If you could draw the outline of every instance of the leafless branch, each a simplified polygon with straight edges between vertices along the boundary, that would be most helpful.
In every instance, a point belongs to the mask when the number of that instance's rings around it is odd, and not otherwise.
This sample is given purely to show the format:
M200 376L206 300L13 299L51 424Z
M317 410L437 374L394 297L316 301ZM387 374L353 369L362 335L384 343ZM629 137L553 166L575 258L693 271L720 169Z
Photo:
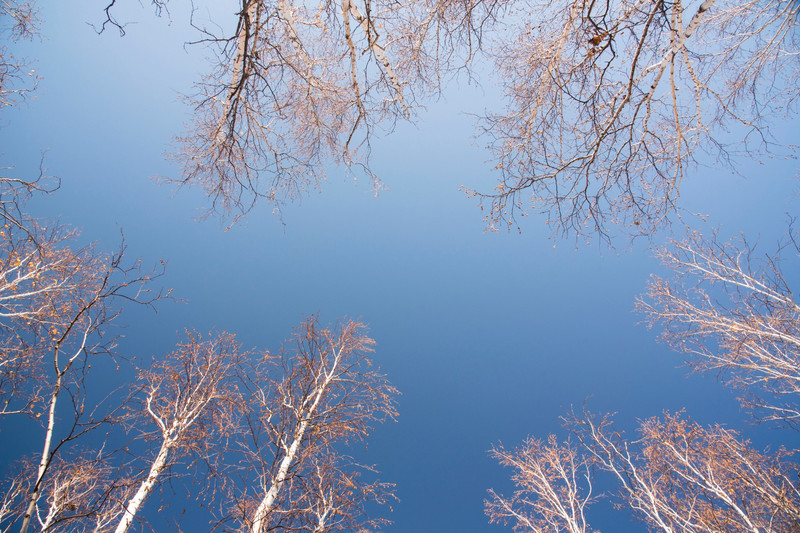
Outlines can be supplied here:
M790 470L783 460L786 454L782 450L769 457L754 450L734 432L718 426L705 428L678 414L665 414L663 419L651 418L641 425L641 439L629 443L612 426L610 417L595 417L591 415L570 419L569 424L593 458L593 465L615 475L621 486L620 493L624 501L653 529L671 533L719 531L762 533L794 530L800 523L800 493L789 476Z
M0 108L14 105L24 99L28 93L34 90L38 84L39 78L26 60L15 55L12 47L8 44L0 44ZM4 42L7 38L11 43L23 40L32 40L38 33L39 24L38 11L35 2L25 2L17 0L0 1L0 37Z
M382 185L369 166L370 143L379 124L391 129L397 120L412 118L419 98L440 89L442 76L467 64L482 41L484 27L490 25L503 3L494 1L416 0L409 2L346 0L328 0L314 5L294 0L282 0L272 3L261 0L242 0L236 33L225 38L201 27L204 43L217 48L217 67L199 87L199 94L191 100L196 109L194 125L179 141L182 148L175 155L185 171L180 183L201 186L211 198L213 212L244 214L260 199L276 208L320 186L325 177L323 168L333 162L367 177L378 191Z
M538 533L561 531L569 533L587 533L591 530L587 523L585 509L593 501L590 463L580 450L568 442L563 444L558 443L555 436L551 435L546 444L529 437L519 449L507 450L500 446L494 447L490 453L503 466L513 468L512 480L518 489L509 498L490 490L490 499L485 502L486 512L491 522L512 523L514 531Z
M767 148L772 140L767 129L772 114L782 114L798 98L798 3L777 0L736 2L717 0L681 2L630 0L580 0L555 3L515 2L517 24L507 32L498 32L493 45L498 77L507 95L506 111L486 116L481 127L495 156L501 181L493 191L468 191L488 206L486 219L492 228L516 225L516 217L530 210L545 213L556 232L605 235L611 225L619 225L634 234L650 234L675 211L683 178L701 159L708 161L708 155L726 163L736 149L751 154ZM743 141L726 136L728 126L744 130Z
M195 333L188 333L186 341L164 360L156 363L152 369L142 372L139 377L142 399L129 413L128 423L141 431L149 422L157 428L144 436L153 436L158 449L141 479L136 491L132 493L114 532L124 533L132 524L144 502L174 462L184 454L199 453L207 460L210 455L209 450L219 438L235 430L235 412L241 404L233 380L240 371L244 355L232 335L222 333L207 340Z
M247 384L251 406L245 426L246 431L240 452L248 463L240 493L232 495L237 506L233 514L238 520L241 530L260 533L278 528L291 529L316 524L311 531L335 531L339 524L364 522L362 505L368 500L385 501L392 493L386 484L357 482L359 469L336 454L336 447L354 438L364 439L374 423L395 415L394 398L396 391L372 366L368 356L375 342L364 334L364 326L358 322L346 321L330 329L321 327L312 317L296 330L293 348L284 350L276 361L277 365L269 364ZM333 487L344 488L346 492L332 493Z
M782 272L781 252L788 250L794 258L798 251L793 238L788 238L775 253L762 256L743 238L729 242L719 242L715 236L708 240L693 233L687 239L661 251L661 258L680 276L677 283L655 278L651 281L649 298L640 300L638 305L647 315L652 324L664 325L663 338L674 347L690 355L689 364L698 371L720 373L729 383L745 391L744 401L761 420L776 420L795 425L800 418L800 329L800 308ZM687 279L691 283L686 287L679 281Z

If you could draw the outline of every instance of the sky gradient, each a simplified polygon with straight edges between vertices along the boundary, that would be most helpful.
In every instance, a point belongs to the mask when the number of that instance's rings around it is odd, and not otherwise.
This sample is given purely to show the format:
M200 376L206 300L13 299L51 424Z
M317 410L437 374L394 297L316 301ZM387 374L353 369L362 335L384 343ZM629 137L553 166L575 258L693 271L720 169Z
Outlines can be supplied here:
M31 203L35 213L81 229L81 240L114 251L124 231L128 256L150 264L165 259L168 273L158 281L183 301L162 303L157 313L128 308L118 322L125 325L120 351L144 361L169 352L185 328L233 331L245 347L276 349L304 317L318 313L324 324L345 316L362 319L377 342L376 361L400 392L398 421L377 427L366 449L352 452L363 462L377 465L383 479L397 484L398 502L390 514L389 533L510 531L487 523L482 508L487 489L510 490L509 476L486 453L495 442L512 448L530 434L542 438L561 431L558 417L587 400L592 411L616 413L620 427L634 428L637 420L682 408L700 423L721 422L746 434L757 446L800 445L797 434L750 425L734 396L711 376L689 376L680 356L657 342L658 331L647 330L634 310L634 298L643 293L650 273L667 274L650 249L668 237L659 233L652 242L619 240L615 250L593 241L553 239L542 217L526 217L521 232L487 232L478 206L458 189L462 186L487 190L496 184L483 140L473 138L474 114L501 104L490 79L480 87L456 81L411 124L400 124L373 146L373 168L388 188L375 198L369 183L354 183L333 166L321 191L283 209L282 221L261 205L236 227L215 218L197 220L207 202L197 189L176 190L155 178L179 175L179 169L163 157L190 114L180 97L207 68L202 48L183 44L193 39L185 6L176 2L169 17L157 18L133 1L119 17L133 21L122 38L112 30L97 36L90 24L101 21L103 2L41 2L42 40L21 46L43 78L34 98L1 118L0 151L20 176L35 171L43 151L48 172L62 179L59 192ZM744 232L770 250L786 229L787 213L797 212L796 161L778 159L742 164L741 177L709 167L697 168L685 181L681 201L687 212L708 214L707 223L686 215L685 220L704 232L718 227L724 237ZM620 514L598 508L593 526L604 531L642 531ZM4 426L0 432L0 457L15 457L20 445ZM799 141L792 123L781 123L776 130L788 143ZM212 14L233 21L231 5ZM145 514L158 524L152 500L145 505Z

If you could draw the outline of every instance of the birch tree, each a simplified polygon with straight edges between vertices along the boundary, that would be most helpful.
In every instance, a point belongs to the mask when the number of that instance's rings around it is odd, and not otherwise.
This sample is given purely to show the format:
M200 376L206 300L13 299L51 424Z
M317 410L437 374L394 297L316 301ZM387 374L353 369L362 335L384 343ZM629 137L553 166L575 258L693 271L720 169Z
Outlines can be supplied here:
M604 233L614 224L634 233L650 233L676 208L683 178L702 161L733 165L737 155L752 156L781 141L770 137L769 119L786 114L798 97L798 3L777 0L736 2L720 0L687 1L579 0L553 3L516 2L516 23L493 39L491 50L496 62L496 73L506 95L506 110L488 115L481 125L494 156L501 180L494 190L477 193L487 208L487 221L494 226L514 225L517 215L532 211L543 212L557 232Z
M367 503L387 504L394 499L393 484L376 481L363 481L362 475L374 473L374 469L357 463L353 460L329 450L325 455L315 458L312 465L308 470L310 475L296 479L301 488L294 493L300 497L295 500L294 507L298 509L297 515L301 518L298 529L320 533L324 532L353 531L373 531L383 525L388 524L388 520L370 517L366 508Z
M486 113L479 126L500 176L496 188L466 191L479 198L491 228L517 225L518 217L532 211L544 213L555 231L605 234L617 224L632 233L651 233L679 208L681 182L700 164L723 164L735 169L737 158L763 155L786 141L771 136L773 118L792 113L798 96L798 3L779 0L735 2L728 0L655 1L625 0L543 2L532 0L417 0L405 2L350 0L325 2L241 0L234 31L220 35L216 20L199 27L202 41L216 50L215 68L199 85L197 95L190 100L197 114L174 154L184 170L179 183L201 186L211 198L212 210L235 215L246 213L259 200L276 207L322 185L325 166L334 163L381 186L369 163L369 147L379 127L414 117L422 103L441 92L454 70L488 70L504 91L503 109ZM493 70L478 62L489 58ZM167 1L153 2L161 10Z
M208 449L222 435L233 431L235 418L234 411L239 404L234 379L240 370L244 355L233 335L222 333L204 341L200 335L189 332L185 342L178 345L177 349L166 358L140 374L139 379L143 399L137 408L131 410L128 423L139 429L146 421L157 426L154 431L143 435L159 446L137 488L127 502L114 533L123 533L129 529L143 504L177 459L192 452L208 457Z
M586 454L570 443L559 444L555 436L551 434L546 444L530 437L519 449L508 450L499 445L492 449L491 454L502 466L513 468L512 480L517 490L510 496L504 496L490 489L490 496L485 505L490 522L511 523L515 531L538 533L561 531L569 533L586 533L590 531L585 511L593 500L592 487L592 472Z
M362 512L361 505L376 494L379 486L357 483L357 472L340 461L330 463L337 447L367 436L375 422L395 416L394 398L396 391L371 365L369 357L374 341L365 335L363 323L348 320L331 328L322 328L313 317L296 329L292 347L284 350L278 358L271 377L264 376L248 385L252 402L246 426L249 430L242 451L247 460L247 473L258 477L245 477L243 491L234 497L242 531L261 533L279 528L307 527L312 531L336 531L334 525L357 520ZM341 488L343 483L348 488L346 493L331 492L332 487Z
M754 450L734 432L718 426L705 428L677 414L666 414L663 419L650 418L642 424L640 439L632 443L626 442L619 433L614 431L608 417L595 418L588 416L578 422L587 449L600 468L613 473L621 484L620 495L638 515L653 528L666 532L723 531L772 532L793 530L800 524L800 493L790 476L792 470L783 461L782 450L770 457Z
M129 480L119 477L119 471L109 460L102 449L96 456L88 457L81 455L67 459L59 457L50 465L50 472L42 488L42 502L41 509L37 509L37 529L41 532L63 530L104 532L102 517L116 508L114 500Z
M567 424L581 444L559 443L552 434L546 446L532 439L514 452L496 449L494 453L502 464L516 469L513 479L517 489L512 497L504 497L492 492L486 508L491 520L514 523L514 531L583 533L590 530L586 517L587 504L591 503L592 478L598 471L611 474L619 485L614 505L628 508L653 531L668 533L733 532L759 533L793 531L800 525L800 492L793 478L796 467L787 462L784 449L770 455L756 451L736 433L718 426L704 427L680 414L667 413L661 418L651 418L641 423L639 439L630 441L614 428L610 416L597 417L590 414L568 418Z
M119 314L121 301L151 305L163 295L149 290L147 285L157 274L142 271L138 264L128 268L123 262L123 250L106 259L89 248L81 253L82 261L76 287L62 298L52 300L52 316L44 328L38 328L33 331L31 345L36 347L48 363L41 373L41 408L35 415L44 419L44 434L35 475L28 494L20 529L21 533L28 531L38 507L41 491L51 465L63 447L109 420L105 414L97 418L91 406L87 412L83 399L87 374L91 367L91 360L99 355L111 353L114 345L113 337L108 336L107 327ZM65 396L69 399L71 415L61 431L57 431L59 401Z
M27 182L5 179L0 180L3 226L0 232L0 370L0 396L4 400L0 412L7 414L27 414L43 421L44 428L40 451L28 482L12 481L10 487L25 487L19 530L25 533L37 519L42 527L56 519L39 505L52 466L74 441L96 428L110 421L109 415L84 404L86 380L93 359L114 349L114 337L107 332L109 326L121 311L123 301L151 305L165 294L149 290L148 284L159 272L145 272L137 262L128 267L124 261L124 244L118 253L104 256L93 247L78 247L75 243L75 233L58 224L35 219L25 212L24 201L31 192L43 192L39 181Z
M591 475L598 470L610 473L618 480L620 499L653 529L668 532L740 531L745 532L792 531L800 527L800 491L791 454L782 449L769 453L757 451L736 433L717 425L705 427L678 413L643 421L638 440L629 440L613 427L611 416L571 415L566 424L582 445L577 450L568 443L560 445L552 435L547 447L533 440L515 452L494 451L501 464L514 467L517 492L509 499L494 494L486 509L493 520L509 520L525 531L539 531L546 526L567 531L583 531L584 521L577 528L565 518L588 501ZM688 363L697 371L712 372L743 392L743 402L761 422L771 421L797 428L800 408L798 330L800 314L787 273L800 250L792 224L775 252L762 254L743 237L729 241L693 233L659 251L664 263L675 271L677 279L652 278L649 295L636 303L653 325L664 326L664 340L689 356ZM575 488L574 479L587 479L583 499Z
M35 89L38 81L38 76L25 59L16 55L10 43L33 39L38 33L39 20L37 7L35 2L26 2L15 0L8 0L0 3L0 59L0 108L14 105L25 98L27 94Z
M369 166L370 145L378 127L391 130L396 121L412 118L424 97L439 91L452 69L465 66L479 45L483 34L504 4L495 0L415 0L406 2L349 0L325 2L241 0L235 32L227 36L201 26L205 41L216 48L216 69L198 86L199 94L190 100L196 111L194 124L180 140L181 149L174 154L185 170L180 183L201 186L211 198L213 211L244 214L259 200L276 207L322 185L325 166L334 162L356 177L365 177L378 191L381 182Z
M101 448L95 457L88 457L75 442L95 429L112 421L112 416L84 403L86 376L95 356L113 349L114 341L106 329L121 309L120 301L132 301L150 305L162 295L150 291L145 285L159 274L123 265L124 244L117 255L101 254L92 246L77 246L76 232L57 222L37 219L27 212L27 202L32 196L52 193L59 187L59 180L46 175L42 164L37 178L16 178L11 167L0 168L0 370L0 415L27 415L44 421L41 447L35 460L22 459L4 482L0 505L0 531L12 529L49 531L63 527L67 523L76 524L108 507L108 498L116 485ZM29 62L14 50L13 43L37 37L39 21L35 2L6 1L0 3L0 105L4 109L23 101L36 87L39 78Z
M70 295L84 290L88 279L84 271L86 267L92 268L94 260L91 249L72 249L75 233L58 224L45 225L24 213L22 204L25 199L19 189L27 190L39 190L38 184L0 179L0 196L2 200L0 238L0 401L0 414L31 413L41 391L34 382L41 376L44 342L62 327L64 319L64 302L69 301Z
M774 253L761 254L742 237L725 243L714 237L707 239L695 233L661 250L660 254L665 264L674 270L677 279L669 280L654 277L649 286L649 297L640 299L638 304L653 325L664 326L663 338L672 346L688 355L688 364L696 370L722 376L725 381L743 392L742 400L759 420L774 421L796 426L800 418L800 309L784 270L795 261L799 250L795 229L791 226L785 240Z

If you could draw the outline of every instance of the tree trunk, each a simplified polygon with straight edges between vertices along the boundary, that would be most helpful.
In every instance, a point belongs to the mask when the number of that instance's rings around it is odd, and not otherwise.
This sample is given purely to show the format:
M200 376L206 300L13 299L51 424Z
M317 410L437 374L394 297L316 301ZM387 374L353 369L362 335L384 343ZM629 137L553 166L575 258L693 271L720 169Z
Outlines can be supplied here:
M162 470L165 468L169 452L173 445L174 441L166 435L158 454L152 464L149 472L146 478L142 482L134 495L129 501L120 522L115 530L115 533L125 533L131 525L134 518L139 509L152 490Z

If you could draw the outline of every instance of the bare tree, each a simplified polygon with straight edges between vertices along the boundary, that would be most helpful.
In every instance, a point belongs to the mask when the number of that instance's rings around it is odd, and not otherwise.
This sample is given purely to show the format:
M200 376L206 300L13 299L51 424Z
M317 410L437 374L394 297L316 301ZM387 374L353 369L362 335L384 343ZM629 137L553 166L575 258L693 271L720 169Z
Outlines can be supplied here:
M519 449L507 450L500 446L494 447L490 454L503 466L513 468L512 480L518 489L509 498L490 490L490 499L486 501L486 513L492 522L512 523L514 531L540 533L563 531L570 533L586 533L590 531L585 514L585 509L593 500L590 464L584 453L570 443L559 444L555 436L551 435L546 444L529 437Z
M63 306L73 292L79 292L88 281L84 270L99 259L93 257L94 251L88 248L74 250L70 247L76 235L58 224L43 228L38 221L9 216L1 217L5 223L0 231L0 330L0 396L3 402L0 406L0 414L30 412L37 396L34 390L25 388L41 371L43 340L55 334L64 324Z
M363 512L361 505L371 499L384 501L390 492L387 485L359 483L357 471L341 459L334 461L335 446L366 437L374 422L395 416L394 399L396 392L372 366L368 356L375 342L365 335L363 324L348 320L330 329L321 327L313 317L303 323L296 331L293 348L284 350L268 374L261 372L248 385L252 407L246 420L248 429L241 451L247 460L246 475L241 494L235 494L236 508L234 512L244 530L254 533L261 533L279 528L305 527L312 531L336 531L343 524L358 522Z
M59 531L91 531L95 533L105 533L113 531L113 525L118 522L124 510L120 500L131 494L132 481L114 458L120 457L119 453L107 453L103 446L93 452L81 449L86 446L80 446L73 450L63 451L55 456L48 468L48 474L40 486L40 500L35 509L35 515L30 527L35 530L44 532ZM0 531L7 532L14 530L25 512L30 488L36 477L37 464L24 459L16 464L15 472L6 483L6 490L0 503Z
M503 464L513 465L519 472L514 479L520 489L511 499L496 496L487 508L492 518L513 518L520 524L546 520L575 505L575 491L552 491L551 486L564 486L564 472L572 476L588 472L587 466L611 473L619 480L621 498L652 528L666 532L737 531L747 532L788 531L800 528L800 489L785 449L766 454L755 450L735 433L720 426L704 427L676 413L642 422L640 439L630 442L613 428L610 416L596 417L586 413L567 418L567 425L583 444L576 459L571 459L564 470L554 469L554 453L572 452L570 445L559 445L552 436L548 448L535 441L516 452L494 452ZM761 255L743 237L727 242L694 234L659 251L663 261L677 273L677 280L652 279L649 296L637 302L653 324L664 325L664 340L691 356L689 364L698 371L713 372L744 392L744 403L754 411L759 420L773 420L796 427L800 418L798 400L800 377L800 310L784 273L783 255L797 256L800 250L792 224L776 252Z
M47 531L61 528L65 523L77 524L99 513L116 486L101 446L97 455L89 459L73 442L112 419L113 413L99 413L100 406L85 405L85 380L95 354L109 353L115 343L107 328L120 311L123 300L151 305L163 295L145 287L159 272L145 272L137 265L130 267L123 265L124 243L117 255L101 254L92 246L76 246L77 233L57 222L35 219L26 210L26 202L34 195L51 193L59 187L59 181L46 175L42 164L38 177L28 179L13 177L11 167L0 169L0 370L0 415L23 414L43 420L44 432L40 452L35 460L22 459L13 475L4 481L0 513L0 530L6 531L15 526L24 532L31 528ZM10 46L11 42L35 38L39 24L36 3L11 0L0 3L0 32L5 44L0 47L0 107L12 106L26 97L39 81L35 72Z
M791 227L787 239L774 254L760 255L744 238L722 243L715 236L708 240L695 233L683 241L674 243L660 252L664 262L676 272L678 280L671 282L655 277L650 284L649 298L640 300L638 306L646 313L652 324L664 325L663 338L677 349L690 355L689 364L698 371L717 373L744 392L743 402L752 409L760 420L776 420L795 426L800 419L800 308L782 271L781 253L788 250L794 258L800 250Z
M470 68L478 52L488 50L507 100L505 110L487 115L481 125L502 176L492 191L467 191L487 206L486 219L492 227L515 224L517 216L531 210L547 213L555 231L604 234L617 223L633 233L652 233L676 209L682 179L699 162L719 161L733 166L737 154L763 153L776 143L769 130L770 116L790 112L798 97L798 3L781 0L703 0L668 2L661 0L574 0L558 2L477 0L327 0L323 2L240 0L235 31L220 35L218 21L197 24L203 42L216 52L215 66L190 100L197 113L174 155L185 171L177 183L202 186L212 201L211 210L240 216L262 200L278 210L282 204L318 187L325 178L324 168L333 162L381 187L369 164L370 144L380 126L389 129L399 120L410 119L429 96L438 94L453 71ZM110 13L115 1L106 8L107 22L122 28ZM157 12L167 7L166 0L154 0Z
M520 450L493 452L502 463L515 469L513 479L518 489L510 499L491 492L492 498L486 505L491 520L513 521L516 531L549 532L564 531L572 533L590 531L585 516L586 505L591 502L591 479L596 471L610 472L619 484L619 501L654 530L666 533L735 532L759 533L793 531L800 525L800 491L792 479L794 467L784 461L787 454L783 449L769 456L756 451L735 433L720 426L704 427L678 414L666 414L663 419L651 418L642 423L640 439L630 442L614 429L610 416L596 417L589 414L567 419L567 425L579 439L580 447L568 443L561 444L551 435L547 446L530 439Z
M70 292L51 300L51 314L44 326L31 329L29 345L36 347L37 352L49 360L49 367L42 368L38 390L41 409L35 417L44 416L45 424L42 447L34 480L27 496L26 510L22 518L21 533L27 532L37 507L42 487L51 465L62 447L109 420L109 415L96 416L92 407L87 413L83 400L86 377L91 366L91 359L101 354L111 353L114 346L114 337L108 335L107 327L121 312L120 302L133 302L150 306L165 295L150 290L146 285L160 273L143 272L138 264L128 268L123 262L124 246L118 254L104 258L89 248L84 250L82 262L74 288ZM61 433L56 431L58 401L66 395L73 415Z
M98 514L115 487L103 453L87 460L74 441L99 427L114 422L113 409L107 411L104 405L85 405L86 379L96 355L113 353L116 338L107 330L127 301L151 306L166 294L149 289L148 285L161 271L145 272L137 262L129 266L124 263L124 241L117 254L102 254L92 246L77 246L77 233L58 222L36 219L27 212L26 203L33 195L50 193L59 187L58 179L49 178L41 168L40 175L31 181L0 174L0 369L0 415L23 414L43 421L44 431L41 449L35 461L23 460L23 469L6 481L0 516L0 530L18 525L23 532L32 527L48 530ZM0 11L15 18L21 37L31 31L33 9L31 5L5 2Z
M378 124L391 128L396 120L411 118L421 98L440 89L442 77L453 69L467 64L480 43L485 26L492 22L504 3L496 0L416 0L403 2L351 0L321 2L242 0L235 33L225 37L198 26L206 37L201 40L217 47L217 68L200 84L200 94L191 100L197 111L194 125L180 141L183 148L175 155L185 168L182 183L202 186L210 197L216 211L246 213L260 198L278 209L285 201L300 197L307 189L318 187L325 176L323 167L333 162L367 177L378 191L380 183L369 167L370 143Z
M198 334L189 332L186 340L170 355L139 376L143 398L138 407L130 410L129 423L140 431L145 422L155 423L155 432L143 434L152 442L158 443L158 449L136 490L130 497L115 530L116 533L123 533L128 530L142 505L164 475L181 455L194 452L208 458L208 450L219 436L233 430L235 406L240 405L234 379L239 372L244 356L233 335L222 333L204 341Z
M313 460L305 475L297 477L291 501L296 520L292 522L292 529L300 531L307 531L317 533L347 531L372 531L389 521L370 517L365 506L369 503L385 504L394 499L393 485L376 481L362 481L362 475L373 473L374 469L359 464L330 450L323 454L319 454Z
M113 506L113 499L127 481L118 477L119 472L110 462L102 450L95 456L87 458L82 456L72 457L67 460L59 458L50 466L50 473L42 489L43 510L37 509L38 529L43 532L63 529L63 526L72 531L97 529L98 518L107 512L106 509Z
M40 514L38 504L50 469L67 444L109 420L107 415L97 415L92 407L87 410L83 400L85 381L93 357L102 353L110 353L114 345L114 337L108 335L107 327L119 314L123 301L151 305L165 294L151 291L146 285L160 272L144 272L138 264L128 267L123 262L124 244L116 255L104 256L91 247L75 247L75 234L58 224L50 224L34 219L25 213L23 203L30 191L42 190L37 181L29 183L3 178L1 182L3 228L0 232L0 320L0 394L3 399L2 414L25 413L44 420L45 430L37 467L27 487L25 510L21 518L21 531L27 531L35 514L43 525L51 523L56 515L49 512ZM72 414L60 433L56 431L56 422L65 406L58 407L65 394ZM60 514L54 504L61 499L54 496L50 510ZM62 491L72 490L68 483Z
M780 451L770 458L754 450L734 432L718 426L707 428L677 415L666 414L663 420L654 418L643 422L641 439L629 444L612 428L608 416L598 419L588 416L575 423L587 449L600 468L615 474L620 483L622 498L652 527L667 532L724 531L739 532L789 531L800 525L800 493L790 477L790 468L782 462L784 452Z
M25 496L28 492L31 475L33 469L30 463L22 462L15 465L16 469L3 484L3 492L1 493L0 508L0 531L7 532L16 519L23 513L21 508L24 503Z
M38 82L38 77L25 60L15 55L13 50L7 44L0 44L0 108L11 106L23 99L31 91L35 88ZM25 2L17 0L4 0L0 5L0 38L7 42L13 42L32 39L38 32L38 14L35 2Z
M59 494L73 491L73 484L55 482L63 488L53 491L48 512L42 513L39 505L40 497L48 485L48 473L54 464L59 464L59 458L71 442L110 420L109 416L84 403L85 381L92 359L99 354L112 352L115 338L106 329L120 312L124 302L134 302L151 306L165 294L149 290L147 285L159 272L144 272L138 263L128 267L123 263L124 244L116 255L103 255L91 246L75 246L76 233L59 224L35 219L25 211L25 203L32 193L50 193L49 180L43 177L29 182L0 176L0 215L3 225L0 231L0 382L1 414L25 414L43 420L45 426L41 451L29 480L11 480L9 487L26 487L24 511L21 515L21 531L26 531L35 517L44 526L64 514L58 508ZM59 432L56 427L57 420L65 415L67 419ZM14 507L9 499L2 507Z
M699 160L731 163L738 150L749 154L767 148L772 141L768 129L770 115L784 114L798 96L798 3L778 0L754 1L572 0L563 2L514 2L517 23L495 36L491 47L508 103L504 112L486 116L482 129L490 143L502 178L494 191L475 193L488 205L487 220L494 227L516 224L515 217L530 209L547 214L555 231L604 234L611 225L620 225L635 233L651 233L675 209L683 177ZM726 133L728 126L744 133L733 138Z
M206 341L194 333L171 355L140 375L137 401L129 404L127 421L158 447L150 459L134 454L133 460L121 463L116 455L99 452L95 459L85 459L86 449L76 441L104 425L113 431L120 417L113 410L84 404L90 366L98 355L113 353L115 341L107 330L126 300L151 306L164 294L151 292L146 286L157 274L123 266L123 251L105 258L91 247L74 250L72 233L61 230L47 233L45 224L22 215L23 226L8 225L6 239L8 254L3 266L4 352L3 384L10 384L13 393L27 394L26 412L45 421L41 453L16 477L8 481L0 510L1 529L19 525L20 531L70 529L102 531L127 531L157 484L172 476L170 469L186 453L200 458L227 476L234 470L224 449L213 449L224 433L258 466L265 490L242 520L256 531L265 523L293 524L311 531L334 531L382 523L366 515L367 502L384 502L392 496L390 485L362 479L372 468L361 466L338 452L334 446L367 436L372 422L394 415L393 388L368 365L373 341L363 334L363 325L349 321L333 329L322 329L312 318L297 331L295 351L286 350L276 361L266 355L265 364L249 367L232 335L222 334ZM235 381L251 392L245 426L237 426L243 407ZM28 366L25 372L6 372L8 365L19 365L24 353ZM137 475L135 466L145 461L149 464ZM156 424L154 432L145 431L146 421ZM237 500L246 501L249 495L237 493ZM216 499L212 489L208 502Z

